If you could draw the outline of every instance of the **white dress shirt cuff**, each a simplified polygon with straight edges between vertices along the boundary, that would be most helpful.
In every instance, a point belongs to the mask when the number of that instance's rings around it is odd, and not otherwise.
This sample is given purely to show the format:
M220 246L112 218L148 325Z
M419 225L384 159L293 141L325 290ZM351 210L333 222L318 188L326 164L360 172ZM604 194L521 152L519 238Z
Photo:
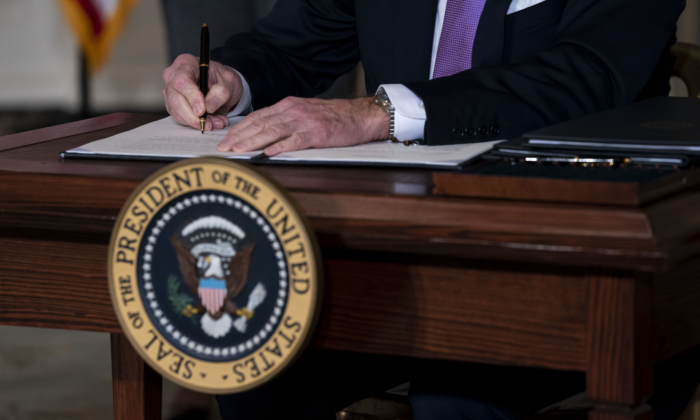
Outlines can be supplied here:
M427 119L423 101L409 89L401 84L387 84L379 86L384 89L395 110L395 131L394 135L399 141L410 140L420 140L424 139L424 130L426 119Z
M242 74L236 70L232 69L234 71L240 76L242 82L243 88L243 93L240 100L236 105L227 115L228 118L230 118L241 115L247 115L253 111L252 106L252 97L249 86L246 80Z

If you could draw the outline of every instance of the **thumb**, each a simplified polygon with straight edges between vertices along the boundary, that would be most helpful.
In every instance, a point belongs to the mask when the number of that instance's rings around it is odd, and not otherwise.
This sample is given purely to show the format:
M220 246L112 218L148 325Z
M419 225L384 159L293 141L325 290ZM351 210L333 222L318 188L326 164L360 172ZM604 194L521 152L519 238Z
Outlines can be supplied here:
M210 68L216 77L210 79L210 88L207 97L207 112L211 113L226 114L238 103L243 94L243 83L238 73L233 69L215 61L210 61Z
M226 114L233 108L238 101L231 103L233 100L231 92L226 86L220 83L212 85L206 97L206 109L208 114Z

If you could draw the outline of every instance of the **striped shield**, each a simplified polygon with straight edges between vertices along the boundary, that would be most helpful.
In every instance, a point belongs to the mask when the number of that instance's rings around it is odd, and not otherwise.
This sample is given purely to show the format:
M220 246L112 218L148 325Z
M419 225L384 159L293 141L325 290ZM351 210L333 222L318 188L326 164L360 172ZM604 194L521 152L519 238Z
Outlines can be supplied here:
M214 314L218 312L224 304L227 294L226 285L226 281L213 278L207 279L200 279L198 290L198 292L201 302L210 314Z

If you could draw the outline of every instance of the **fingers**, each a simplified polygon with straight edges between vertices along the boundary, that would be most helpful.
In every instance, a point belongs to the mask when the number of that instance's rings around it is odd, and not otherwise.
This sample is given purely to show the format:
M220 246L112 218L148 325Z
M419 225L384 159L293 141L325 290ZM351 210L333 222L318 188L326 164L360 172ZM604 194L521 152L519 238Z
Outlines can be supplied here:
M232 151L238 153L262 149L270 144L290 136L296 131L297 125L295 121L286 119L283 115L276 114L269 117L253 122L244 129L236 132L232 129L217 147L219 152Z
M164 94L166 101L166 108L171 116L180 124L196 128L199 128L199 118L194 113L189 103L184 96L173 89L168 89L164 89Z
M274 115L286 113L291 109L298 106L303 99L291 97L288 97L269 107L260 109L251 113L242 121L235 126L232 130L241 131L246 128L251 124L255 124L258 120L263 120Z
M203 115L205 111L205 106L204 97L197 84L195 79L185 72L181 72L174 77L172 85L175 91L181 95L184 96L193 111L194 115L198 117Z
M218 145L217 149L222 152L231 151L233 145L246 136L256 135L270 125L275 123L289 120L289 117L283 117L281 113L297 104L289 101L298 98L287 98L272 106L255 111L247 116L244 120L240 122L231 129L223 141ZM276 117L275 119L267 120L271 117ZM249 149L253 151L258 149ZM228 126L228 118L226 122Z
M225 115L238 101L241 95L235 97L235 92L242 91L242 84L237 74L232 70L216 62L209 63L216 70L211 72L209 81L212 85L206 101L200 90L197 82L199 74L199 66L197 58L187 53L177 57L171 66L164 70L163 75L164 85L163 94L167 110L178 123L199 129L199 117L204 114L205 110L210 114L219 114L207 119L205 130L220 129L227 127L229 123Z
M230 124L228 119L226 116L220 115L208 115L207 117L207 121L212 123L213 129L222 129L226 127Z
M197 85L198 69L198 61L196 57L188 54L184 54L176 58L171 66L164 70L163 75L164 86L163 93L167 110L178 123L197 128L199 125L198 117L204 113L204 98Z
M263 151L267 156L274 156L283 153L311 148L313 144L314 133L306 131L302 132L298 132L283 140L275 143L265 148Z
M373 98L364 98L353 100L339 100L327 101L316 99L288 98L272 106L252 113L235 126L231 128L216 149L221 152L232 151L238 153L263 149L266 155L271 156L286 152L316 147L342 147L371 141L373 134L368 132L366 121Z

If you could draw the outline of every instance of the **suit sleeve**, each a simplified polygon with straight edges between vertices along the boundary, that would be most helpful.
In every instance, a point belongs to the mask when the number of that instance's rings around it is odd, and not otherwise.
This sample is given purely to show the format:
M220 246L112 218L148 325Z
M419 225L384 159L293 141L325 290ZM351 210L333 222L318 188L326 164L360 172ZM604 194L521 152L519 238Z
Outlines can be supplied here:
M232 36L223 47L211 51L213 59L234 68L244 76L250 86L253 108L258 109L271 105L288 96L311 97L328 89L336 78L354 68L359 59L354 0L279 0L267 18L262 19L247 33Z
M481 133L484 138L513 138L538 128L633 102L640 94L655 68L685 4L685 0L570 0L563 13L552 46L518 63L469 70L448 77L404 84L424 101L427 118L424 135L426 144L446 144L464 142L464 132Z

